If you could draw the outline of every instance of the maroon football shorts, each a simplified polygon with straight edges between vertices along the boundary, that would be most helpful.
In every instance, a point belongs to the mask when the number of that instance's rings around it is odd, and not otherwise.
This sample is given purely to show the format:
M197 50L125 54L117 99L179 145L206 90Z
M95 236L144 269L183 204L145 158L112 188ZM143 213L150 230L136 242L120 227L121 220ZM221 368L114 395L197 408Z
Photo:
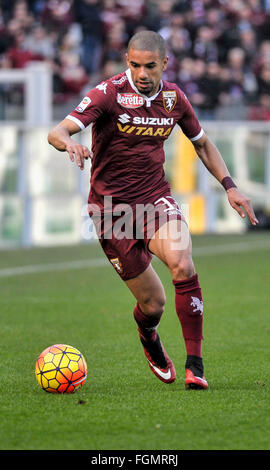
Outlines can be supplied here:
M103 215L88 211L94 224L99 241L104 252L116 271L124 281L134 278L146 270L152 259L152 255L148 247L149 243L159 228L167 222L171 220L182 219L180 208L172 196L170 195L157 199L153 204L148 204L144 206L139 204L134 207L123 205L119 205L113 208L113 213L108 213L102 212Z

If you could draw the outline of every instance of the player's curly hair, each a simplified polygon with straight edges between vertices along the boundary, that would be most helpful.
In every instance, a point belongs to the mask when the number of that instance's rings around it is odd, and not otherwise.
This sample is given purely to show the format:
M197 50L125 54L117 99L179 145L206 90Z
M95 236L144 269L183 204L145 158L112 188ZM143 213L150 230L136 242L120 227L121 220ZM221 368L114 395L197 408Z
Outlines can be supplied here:
M151 51L153 52L158 50L161 59L164 59L166 55L166 45L165 41L161 35L153 31L145 30L146 31L141 31L132 36L129 41L127 50L129 51L132 48L136 50L147 51Z

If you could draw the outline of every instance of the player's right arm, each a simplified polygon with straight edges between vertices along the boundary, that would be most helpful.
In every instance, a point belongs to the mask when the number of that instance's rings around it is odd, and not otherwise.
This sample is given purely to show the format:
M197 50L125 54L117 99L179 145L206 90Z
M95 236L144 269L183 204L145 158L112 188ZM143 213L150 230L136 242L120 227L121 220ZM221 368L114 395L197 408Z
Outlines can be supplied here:
M80 144L74 141L71 136L81 131L81 129L78 124L69 119L65 119L61 122L50 131L48 135L48 142L58 150L61 151L67 151L70 159L73 163L75 159L78 166L82 171L84 168L84 160L92 157L92 153L87 147Z
M80 103L66 118L50 131L48 135L48 142L58 150L61 151L67 151L72 162L76 160L77 164L82 171L84 168L84 160L92 157L93 155L91 151L85 146L78 143L71 138L72 135L77 133L84 129L91 123L97 119L104 113L108 113L115 97L115 89L112 83L106 82L102 82L90 91L83 99Z

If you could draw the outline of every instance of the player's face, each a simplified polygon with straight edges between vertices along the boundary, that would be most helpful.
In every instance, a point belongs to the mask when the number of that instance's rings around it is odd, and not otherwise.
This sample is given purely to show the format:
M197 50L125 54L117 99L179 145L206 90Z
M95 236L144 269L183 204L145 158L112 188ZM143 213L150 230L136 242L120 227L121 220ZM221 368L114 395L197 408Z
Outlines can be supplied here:
M133 82L137 88L139 92L149 97L153 95L158 91L162 74L166 69L168 61L168 56L164 59L161 58L158 50L156 51L144 51L138 50L131 48L126 55L127 64L130 69Z

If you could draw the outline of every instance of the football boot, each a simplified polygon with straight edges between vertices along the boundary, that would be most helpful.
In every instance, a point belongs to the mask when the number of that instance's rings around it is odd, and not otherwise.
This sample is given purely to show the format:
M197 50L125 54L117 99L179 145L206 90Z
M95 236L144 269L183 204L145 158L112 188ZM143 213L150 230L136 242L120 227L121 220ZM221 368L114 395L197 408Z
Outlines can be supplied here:
M153 373L162 381L166 383L170 383L174 382L176 378L176 374L174 366L171 360L167 354L157 333L155 329L150 337L150 339L146 339L142 334L139 328L138 328L140 340L142 344L146 358L147 358L148 364Z

